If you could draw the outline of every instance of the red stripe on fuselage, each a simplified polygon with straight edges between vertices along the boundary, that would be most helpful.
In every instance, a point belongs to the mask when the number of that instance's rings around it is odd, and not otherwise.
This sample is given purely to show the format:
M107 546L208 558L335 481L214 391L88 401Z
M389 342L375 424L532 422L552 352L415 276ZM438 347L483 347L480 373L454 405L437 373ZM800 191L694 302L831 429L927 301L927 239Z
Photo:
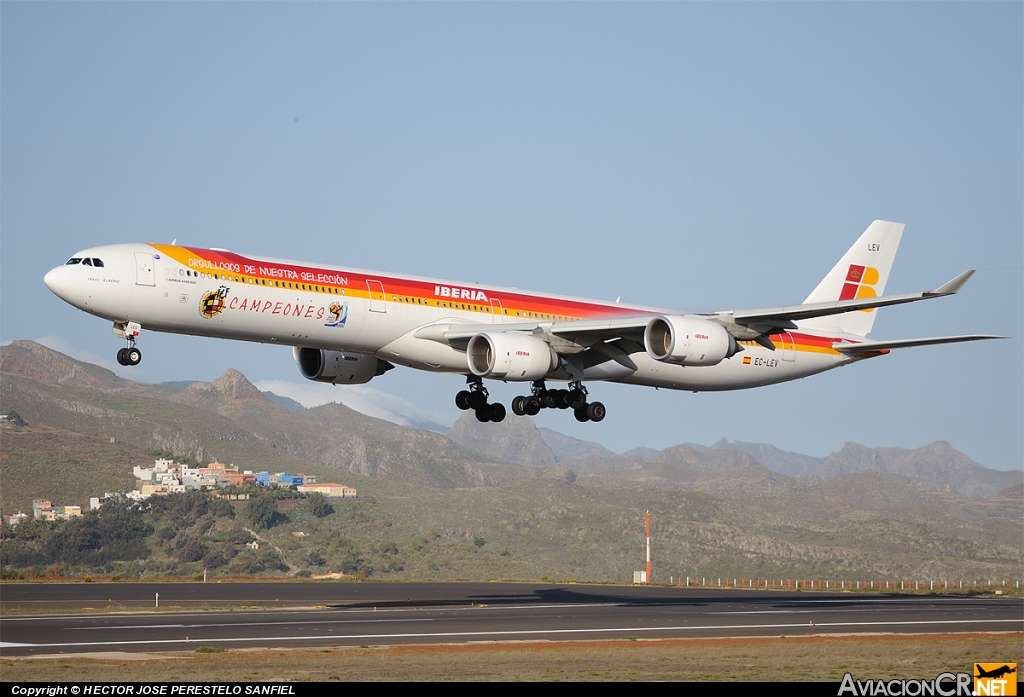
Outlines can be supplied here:
M368 280L382 283L386 296L404 296L431 301L450 303L454 309L461 305L489 306L492 299L500 302L511 318L555 320L559 318L582 319L601 319L642 314L656 314L651 311L615 305L611 306L590 302L530 295L447 281L419 280L392 277L382 274L357 272L353 270L308 266L286 261L260 261L231 252L185 247L188 251L218 266L225 264L237 265L238 270L218 269L222 272L242 274L263 279L352 289L357 292L366 292ZM434 295L439 284L446 287L482 291L487 297L487 301ZM287 273L287 277L260 273L260 267L271 267ZM333 283L319 278L340 275L346 276L347 284Z

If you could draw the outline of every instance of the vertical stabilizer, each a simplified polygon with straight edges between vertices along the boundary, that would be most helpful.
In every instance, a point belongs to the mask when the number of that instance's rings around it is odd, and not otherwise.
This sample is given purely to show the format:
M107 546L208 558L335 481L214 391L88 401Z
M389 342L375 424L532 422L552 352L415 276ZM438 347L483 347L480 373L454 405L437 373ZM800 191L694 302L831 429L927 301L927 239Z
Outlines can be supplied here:
M905 225L898 223L876 220L867 229L806 299L803 304L875 297L883 294ZM877 313L876 308L800 321L799 327L828 332L841 332L866 336L870 331Z

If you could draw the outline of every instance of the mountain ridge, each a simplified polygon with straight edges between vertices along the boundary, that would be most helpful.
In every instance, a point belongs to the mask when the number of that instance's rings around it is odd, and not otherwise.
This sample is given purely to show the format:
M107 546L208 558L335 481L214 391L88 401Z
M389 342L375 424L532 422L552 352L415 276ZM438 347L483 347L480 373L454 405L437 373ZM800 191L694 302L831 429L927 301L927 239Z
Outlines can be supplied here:
M16 341L0 348L0 372L33 382L121 395L130 398L165 400L217 414L250 434L247 440L335 470L370 476L404 473L417 482L447 486L494 485L501 477L511 481L531 474L509 469L505 462L541 471L557 466L584 474L628 473L628 479L650 478L681 483L690 477L736 479L736 474L725 476L730 469L763 467L773 473L810 481L823 481L871 469L922 488L988 498L1021 482L1024 472L994 470L980 465L942 440L911 450L891 447L871 448L851 442L823 459L784 451L771 445L721 439L710 447L683 443L660 450L640 447L619 455L596 443L579 440L549 429L538 428L531 418L509 418L499 424L481 424L466 411L445 435L374 419L340 405L298 410L288 408L259 390L242 374L230 368L213 382L183 381L184 387L135 383L97 366L81 362L30 341ZM167 428L154 428L149 446L184 449L183 455L203 459L214 454L211 446L166 435ZM71 409L109 419L122 413L97 406L77 405Z

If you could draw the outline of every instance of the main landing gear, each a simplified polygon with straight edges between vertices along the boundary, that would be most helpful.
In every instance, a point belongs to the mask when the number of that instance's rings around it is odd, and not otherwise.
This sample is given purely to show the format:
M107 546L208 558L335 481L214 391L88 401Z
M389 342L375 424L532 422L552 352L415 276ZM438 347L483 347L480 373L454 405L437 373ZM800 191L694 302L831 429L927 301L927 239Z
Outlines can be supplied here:
M569 384L570 389L546 389L543 379L532 383L532 395L518 396L513 399L511 404L513 413L520 416L525 415L534 416L543 408L573 409L575 418L581 422L593 421L598 422L605 418L606 410L603 404L599 402L587 403L587 390L579 381Z
M499 403L491 404L487 402L488 392L482 383L482 379L468 377L469 390L460 391L456 396L456 405L463 411L474 409L477 420L483 423L490 422L502 422L507 414L504 405Z
M141 328L139 324L132 322L128 322L123 325L115 323L114 328L115 334L119 333L123 335L127 341L127 347L119 350L116 356L118 363L123 366L131 366L138 365L142 359L142 352L136 346L136 339L140 332Z

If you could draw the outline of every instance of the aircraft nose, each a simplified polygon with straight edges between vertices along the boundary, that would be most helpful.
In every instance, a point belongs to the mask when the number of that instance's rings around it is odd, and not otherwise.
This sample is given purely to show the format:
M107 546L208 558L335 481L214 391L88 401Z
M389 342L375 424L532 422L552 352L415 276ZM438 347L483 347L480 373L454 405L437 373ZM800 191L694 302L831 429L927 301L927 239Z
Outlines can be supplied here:
M46 273L43 280L47 287L55 294L63 299L66 299L68 288L68 281L66 272L63 266L58 266Z

